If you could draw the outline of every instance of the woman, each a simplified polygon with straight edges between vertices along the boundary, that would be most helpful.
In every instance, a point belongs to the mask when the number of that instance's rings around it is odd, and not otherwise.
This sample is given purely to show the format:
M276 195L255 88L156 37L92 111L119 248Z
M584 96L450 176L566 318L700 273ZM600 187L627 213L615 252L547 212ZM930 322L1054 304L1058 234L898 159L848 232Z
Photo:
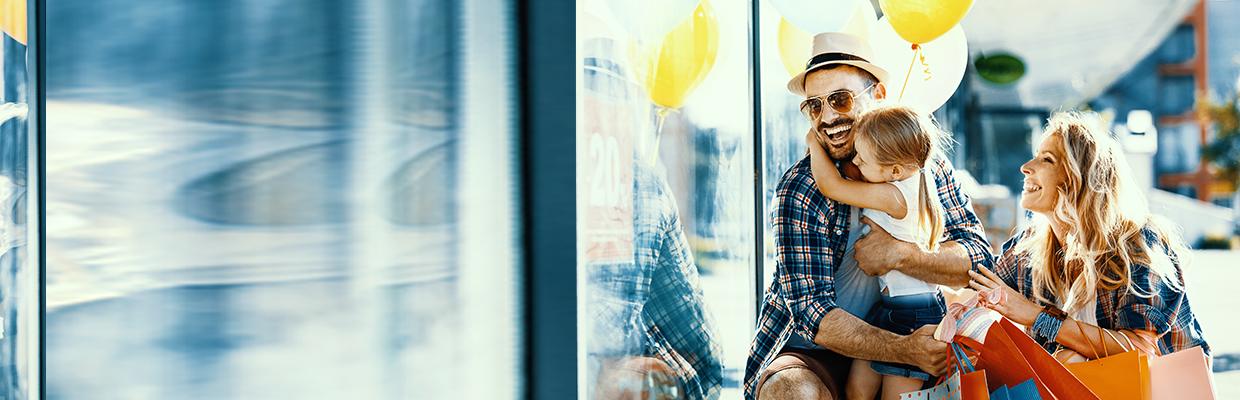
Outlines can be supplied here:
M1069 112L1052 116L1034 158L1020 168L1025 177L1020 206L1041 215L1033 225L1006 242L994 272L981 268L972 274L971 288L982 290L1006 287L1008 301L987 305L1017 323L1030 327L1030 335L1054 354L1064 347L1090 359L1104 357L1155 342L1160 353L1167 354L1200 345L1208 357L1209 349L1201 329L1189 306L1180 265L1188 254L1176 227L1164 218L1149 214L1143 194L1131 184L1132 178L1120 149L1109 133L1086 122L1079 113Z

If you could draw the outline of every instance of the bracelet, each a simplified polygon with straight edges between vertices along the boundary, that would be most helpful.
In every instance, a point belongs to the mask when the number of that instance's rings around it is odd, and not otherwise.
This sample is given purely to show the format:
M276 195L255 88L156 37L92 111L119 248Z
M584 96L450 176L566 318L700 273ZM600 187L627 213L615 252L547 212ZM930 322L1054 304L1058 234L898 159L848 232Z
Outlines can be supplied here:
M1045 347L1050 348L1054 342L1062 323L1067 317L1066 312L1052 305L1047 305L1035 320L1031 330L1043 345Z

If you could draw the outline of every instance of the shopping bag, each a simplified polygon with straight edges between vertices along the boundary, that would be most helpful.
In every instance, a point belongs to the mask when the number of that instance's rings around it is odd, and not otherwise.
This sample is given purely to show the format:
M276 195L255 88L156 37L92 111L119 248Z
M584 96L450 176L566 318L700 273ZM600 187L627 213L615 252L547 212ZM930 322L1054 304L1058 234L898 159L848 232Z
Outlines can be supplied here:
M1007 319L1001 319L989 327L984 343L959 335L954 339L978 352L978 369L985 370L989 389L993 391L1004 385L1011 387L1032 379L1042 398L1064 400L1099 400L1095 394L1061 364L1020 329Z
M990 400L989 391L987 385L985 370L976 370L970 361L962 345L958 343L952 343L951 347L953 351L952 356L953 360L953 364L956 368L955 373L960 376L959 381L959 386L960 398L963 400Z
M1116 355L1109 355L1106 350L1102 328L1098 327L1099 335L1103 337L1102 358L1081 362L1064 364L1067 369L1101 399L1106 400L1151 400L1150 374L1148 357L1136 348ZM1090 340L1089 344L1094 350L1094 354L1099 354L1098 350ZM1084 333L1084 326L1077 321L1078 328ZM1119 343L1123 348L1123 342Z
M1212 373L1203 350L1200 346L1183 350L1167 355L1161 355L1157 344L1157 337L1146 331L1119 331L1127 340L1130 334L1139 340L1128 340L1131 345L1142 350L1147 355L1147 359L1150 387L1150 399L1155 400L1212 400L1217 398L1214 387Z
M950 371L950 375L943 381L931 388L918 391L904 393L899 396L900 400L989 400L984 372L975 370L960 344L951 343L952 355L950 360L955 368ZM967 377L969 382L967 387L969 391L969 397L963 396L965 385L961 382ZM981 397L976 394L980 391Z
M913 392L902 393L898 399L905 400L962 400L959 389L960 385L960 374L953 374L941 383L931 388Z
M990 400L1042 400L1034 380L1030 379L1010 389L1006 385L1002 386L990 395Z
M1083 362L1065 364L1066 368L1102 400L1151 400L1151 387L1149 366L1147 357L1138 351L1134 350L1115 355Z
M1213 376L1206 361L1206 357L1201 347L1197 346L1168 355L1151 358L1149 369L1152 400L1213 400L1217 398L1214 387Z
M1156 344L1157 338L1145 332L1131 331L1139 340L1129 342L1149 354L1148 365L1151 400L1213 400L1217 398L1211 372L1203 349L1199 346L1183 350L1167 355L1161 355Z

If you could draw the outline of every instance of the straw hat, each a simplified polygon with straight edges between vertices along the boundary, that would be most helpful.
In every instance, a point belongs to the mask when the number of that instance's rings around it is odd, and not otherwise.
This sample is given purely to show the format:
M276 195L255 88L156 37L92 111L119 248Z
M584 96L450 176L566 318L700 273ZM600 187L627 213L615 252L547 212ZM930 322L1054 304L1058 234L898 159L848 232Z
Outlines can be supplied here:
M872 74L882 83L886 84L889 77L888 72L869 61L874 59L874 54L870 45L864 40L851 34L838 32L828 32L814 35L811 56L804 71L792 78L787 86L791 92L802 97L806 96L804 87L806 75L811 72L833 64L840 64L853 66L864 70Z

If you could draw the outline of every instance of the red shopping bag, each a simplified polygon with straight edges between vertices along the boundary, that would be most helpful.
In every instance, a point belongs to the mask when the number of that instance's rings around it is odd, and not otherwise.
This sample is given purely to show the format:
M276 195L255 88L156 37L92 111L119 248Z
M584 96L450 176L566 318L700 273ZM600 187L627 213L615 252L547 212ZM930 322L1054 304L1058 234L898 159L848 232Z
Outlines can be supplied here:
M977 351L979 359L979 369L985 370L989 389L995 390L1004 385L1014 387L1030 379L1034 380L1040 395L1044 399L1075 400L1100 400L1095 394L1061 364L1020 329L1007 319L1001 319L989 328L983 343L959 335L954 339Z

